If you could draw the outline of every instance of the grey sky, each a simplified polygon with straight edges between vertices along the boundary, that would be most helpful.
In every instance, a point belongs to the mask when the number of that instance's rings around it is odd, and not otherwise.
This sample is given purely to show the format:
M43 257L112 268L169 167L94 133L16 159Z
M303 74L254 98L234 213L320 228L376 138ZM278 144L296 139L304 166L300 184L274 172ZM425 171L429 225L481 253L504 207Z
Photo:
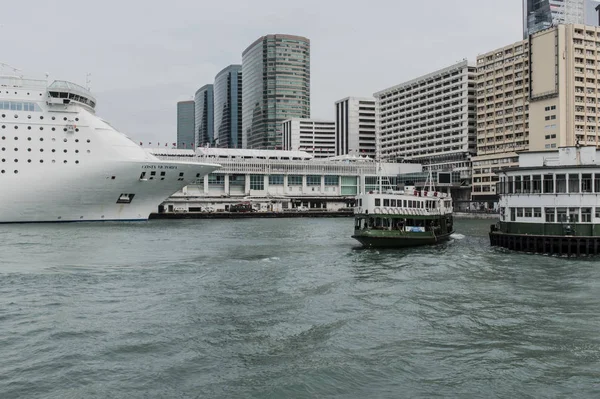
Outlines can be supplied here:
M241 63L241 52L259 36L271 33L301 34L311 39L311 101L313 118L333 119L334 101L347 96L369 96L375 92L451 64L464 58L474 61L477 54L520 40L522 35L521 0L462 0L458 1L426 0L376 0L366 1L344 0L306 0L298 1L252 0L209 1L198 0L158 2L154 1L107 0L99 1L53 0L12 1L0 16L0 60L22 69L26 75L41 77L48 71L53 79L64 79L85 85L86 73L91 73L91 87L98 100L97 114L138 142L174 142L176 138L176 102L192 98L197 88L213 82L215 74L229 64Z

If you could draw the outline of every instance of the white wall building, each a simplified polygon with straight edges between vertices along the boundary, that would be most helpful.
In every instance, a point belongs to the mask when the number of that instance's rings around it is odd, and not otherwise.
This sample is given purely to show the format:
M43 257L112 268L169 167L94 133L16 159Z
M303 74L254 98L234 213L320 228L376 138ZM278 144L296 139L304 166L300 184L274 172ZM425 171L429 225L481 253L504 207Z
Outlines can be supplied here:
M255 204L263 210L289 210L302 206L312 209L335 210L352 206L355 196L361 191L377 189L378 167L382 167L378 174L392 184L402 182L399 175L422 173L421 165L415 164L376 163L370 158L355 156L345 156L326 159L316 159L306 152L298 151L229 149L219 148L199 148L195 150L157 149L147 149L160 159L168 160L178 159L194 162L208 162L220 164L221 168L172 196L163 205L165 212L190 212L199 211L208 206L217 211L224 211L234 204L249 201Z
M322 120L294 118L287 120L282 123L282 140L283 150L296 151L304 151L312 155L316 158L325 158L335 156L336 141L335 130L335 122Z
M476 68L464 61L429 74L375 93L377 118L379 152L382 160L398 160L421 163L425 169L433 171L458 172L459 180L452 183L465 188L471 186L471 157L476 154Z
M348 97L335 102L336 149L335 155L343 155L347 154L354 155L368 156L374 159L377 158L376 127L375 102L374 98Z

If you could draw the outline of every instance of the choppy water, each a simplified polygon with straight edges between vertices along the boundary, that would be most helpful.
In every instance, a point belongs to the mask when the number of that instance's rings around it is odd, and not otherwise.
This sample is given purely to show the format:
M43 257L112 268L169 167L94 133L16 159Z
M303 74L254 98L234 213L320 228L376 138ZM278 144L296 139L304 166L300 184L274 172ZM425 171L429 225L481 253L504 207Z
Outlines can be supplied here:
M351 237L352 219L156 221L145 223L0 226L0 398L163 398L170 397L229 398L371 398L434 397L481 398L600 398L600 260L574 260L512 253L489 248L486 234L490 221L457 221L455 239L441 246L400 251L358 250Z

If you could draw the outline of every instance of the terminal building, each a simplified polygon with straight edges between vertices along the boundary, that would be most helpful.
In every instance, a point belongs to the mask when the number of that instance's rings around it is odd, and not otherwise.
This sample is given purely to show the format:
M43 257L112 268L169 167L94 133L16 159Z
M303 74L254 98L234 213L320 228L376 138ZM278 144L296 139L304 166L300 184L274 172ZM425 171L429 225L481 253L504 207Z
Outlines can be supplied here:
M165 201L159 211L170 212L228 211L231 206L241 203L250 203L256 211L293 211L303 209L330 211L337 211L344 208L349 210L354 204L354 198L360 192L377 189L380 179L392 185L402 184L407 180L424 182L426 178L423 174L421 165L404 163L378 163L367 157L347 155L325 159L317 159L306 152L300 151L231 149L215 148L199 148L191 150L153 148L147 150L161 159L207 162L221 164L221 168L188 186Z

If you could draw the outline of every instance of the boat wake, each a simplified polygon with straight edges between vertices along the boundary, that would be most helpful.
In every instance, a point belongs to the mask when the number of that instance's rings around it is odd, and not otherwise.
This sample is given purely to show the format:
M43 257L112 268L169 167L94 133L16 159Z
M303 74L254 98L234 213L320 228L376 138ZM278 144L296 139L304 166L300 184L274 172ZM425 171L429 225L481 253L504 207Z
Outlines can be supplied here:
M461 240L465 238L465 235L457 233L454 233L449 236L453 239L460 240Z

